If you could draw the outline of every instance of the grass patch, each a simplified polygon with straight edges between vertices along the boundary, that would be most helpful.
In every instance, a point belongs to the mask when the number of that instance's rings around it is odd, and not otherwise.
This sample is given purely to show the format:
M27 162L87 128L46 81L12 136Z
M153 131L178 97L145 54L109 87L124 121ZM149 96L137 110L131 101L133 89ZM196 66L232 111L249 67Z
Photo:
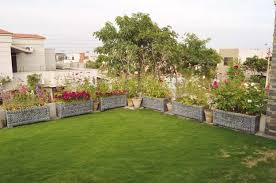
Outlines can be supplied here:
M0 182L52 182L65 182L102 183L106 182L123 183L149 183L216 182L275 182L276 174L276 163L274 155L276 148L276 141L266 139L229 130L198 123L194 121L179 118L148 110L140 110L134 111L122 109L117 109L104 112L63 119L51 122L42 123L9 129L0 130ZM257 160L254 166L249 167L246 161Z

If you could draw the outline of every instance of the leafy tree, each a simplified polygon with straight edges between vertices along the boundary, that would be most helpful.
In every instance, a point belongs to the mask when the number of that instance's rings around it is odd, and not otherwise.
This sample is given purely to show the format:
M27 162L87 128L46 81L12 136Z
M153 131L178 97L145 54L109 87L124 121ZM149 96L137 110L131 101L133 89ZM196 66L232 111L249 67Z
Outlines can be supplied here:
M254 56L250 58L247 58L243 65L245 68L254 72L263 72L267 71L268 61L266 59L260 58L258 56Z
M207 43L211 40L209 39L203 40L199 39L196 35L192 33L187 33L186 37L181 45L182 47L182 59L179 70L183 73L191 73L199 75L203 75L210 78L214 77L216 73L217 64L221 62L221 58L215 49L207 48Z
M176 40L177 34L169 27L159 28L157 24L152 21L148 14L138 13L131 16L118 16L115 21L116 22L116 26L109 22L108 21L101 30L94 33L97 38L102 41L103 45L97 48L96 51L99 54L98 61L102 63L111 74L120 75L123 73L127 75L137 73L138 89L140 92L141 88L141 76L147 72L152 72L158 75L164 74L168 72L172 69L169 63L172 59L170 59L177 56L174 48L178 44Z

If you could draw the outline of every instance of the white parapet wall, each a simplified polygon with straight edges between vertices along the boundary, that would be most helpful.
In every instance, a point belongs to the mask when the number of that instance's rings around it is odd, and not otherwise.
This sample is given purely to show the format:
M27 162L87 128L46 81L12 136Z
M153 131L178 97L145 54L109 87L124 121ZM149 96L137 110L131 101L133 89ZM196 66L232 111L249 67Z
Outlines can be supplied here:
M26 72L22 72L14 73L13 78L13 82L7 85L5 89L8 90L12 90L17 89L19 85L26 85L27 83L27 76L33 74L39 74L41 75L42 83L44 86L50 87L65 86L67 82L78 84L82 82L87 78L90 82L90 83L95 85L97 81L97 78L103 78L97 69L79 69L77 70L66 70L46 71Z

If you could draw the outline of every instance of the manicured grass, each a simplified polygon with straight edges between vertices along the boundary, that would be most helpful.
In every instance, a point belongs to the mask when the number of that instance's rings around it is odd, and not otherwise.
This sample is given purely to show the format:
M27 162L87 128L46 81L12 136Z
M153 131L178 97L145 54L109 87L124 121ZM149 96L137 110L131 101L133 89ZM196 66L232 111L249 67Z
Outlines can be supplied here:
M198 123L190 120L186 120L152 111L146 110L133 111L122 109L117 109L109 111L69 118L56 121L25 126L9 129L0 130L0 182L24 182L28 183L35 182L64 182L68 183L75 182L91 183L95 182L100 183L106 182L119 183L147 183L220 182L276 182L276 141L266 139L229 130Z

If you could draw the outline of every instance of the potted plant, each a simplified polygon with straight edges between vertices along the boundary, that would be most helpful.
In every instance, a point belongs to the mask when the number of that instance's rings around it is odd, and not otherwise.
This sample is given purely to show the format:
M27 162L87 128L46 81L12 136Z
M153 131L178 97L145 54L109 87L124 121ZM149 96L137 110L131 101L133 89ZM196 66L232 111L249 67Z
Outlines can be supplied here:
M255 83L249 83L244 80L244 77L240 77L240 74L231 75L227 81L221 82L215 86L213 84L212 96L216 110L215 108L214 112L213 123L216 125L222 126L254 134L259 130L260 120L260 116L265 109L267 96L264 88L259 85ZM231 68L231 73L241 73L239 66L236 65Z
M11 95L11 94L6 96L9 96L4 100L3 105L3 109L6 110L7 127L10 128L16 126L43 121L46 121L50 119L50 114L49 109L46 103L48 100L47 95L38 87L37 86L36 91L31 90L31 92L27 86L20 86L19 91L18 91Z
M208 84L208 80L194 76L189 79L187 79L183 82L181 83L177 86L176 97L176 101L173 102L173 108L172 113L178 115L198 120L202 122L205 120L205 112L204 112L208 105L209 94Z

